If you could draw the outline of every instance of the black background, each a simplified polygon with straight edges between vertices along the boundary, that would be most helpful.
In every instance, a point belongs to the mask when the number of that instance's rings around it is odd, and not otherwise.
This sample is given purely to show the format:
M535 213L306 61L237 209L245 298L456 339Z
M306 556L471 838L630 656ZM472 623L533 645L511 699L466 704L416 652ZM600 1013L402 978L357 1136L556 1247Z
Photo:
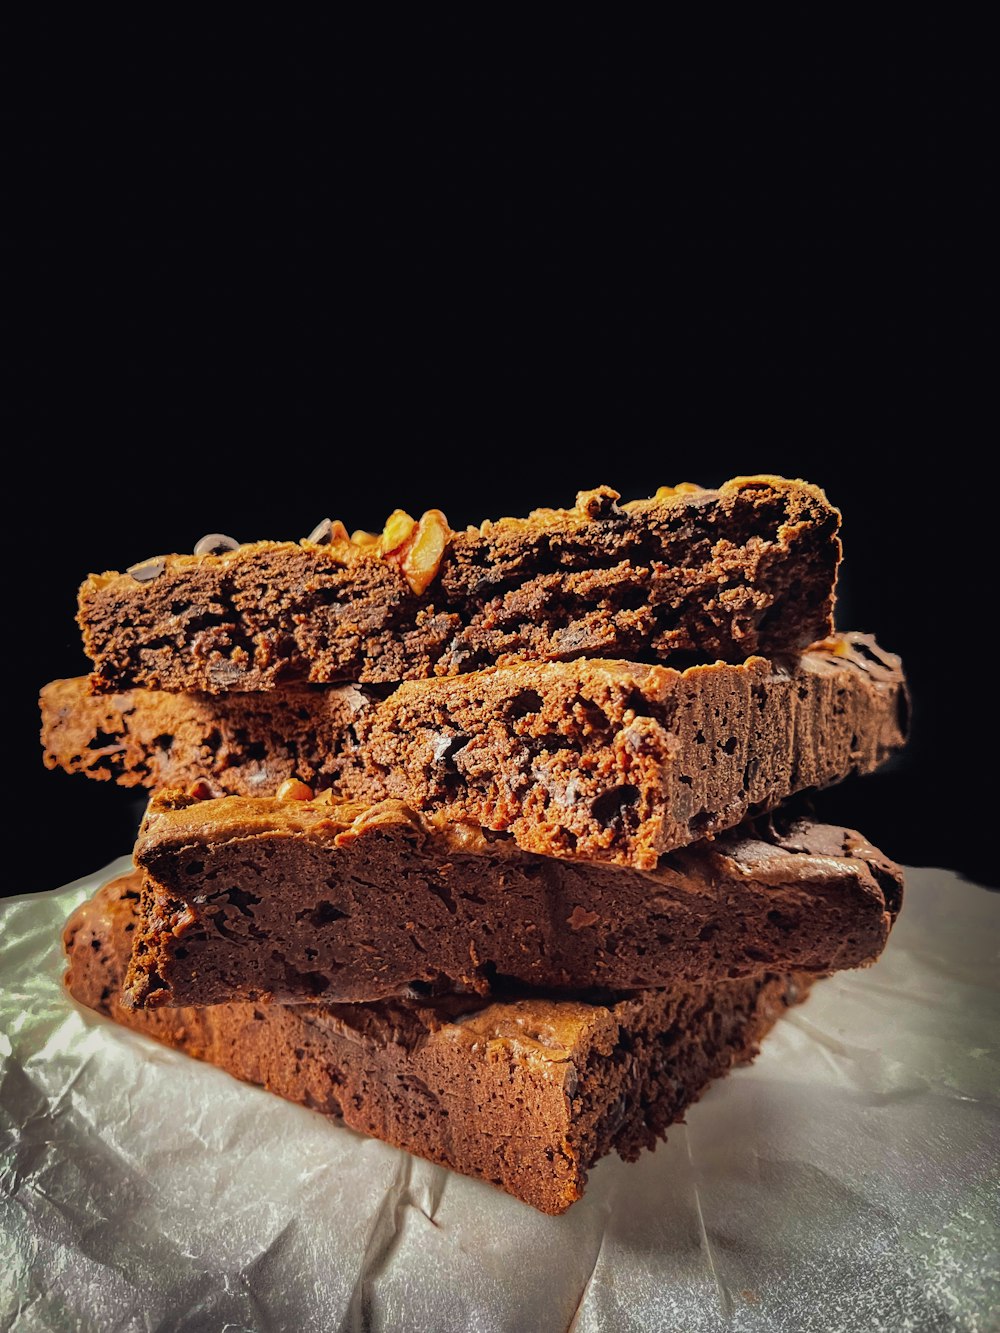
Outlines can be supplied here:
M857 825L899 860L947 865L995 881L987 840L993 812L988 648L994 619L988 495L996 463L982 415L986 352L977 227L982 166L967 129L976 114L963 73L939 50L928 64L881 45L866 59L816 54L773 72L722 77L704 53L662 69L549 67L541 77L436 71L405 83L377 67L352 87L342 71L292 71L293 96L281 98L258 66L214 49L197 92L126 62L115 81L17 109L6 124L17 184L6 270L17 343L5 434L9 453L6 644L13 740L10 844L24 865L8 892L51 888L129 849L139 808L128 792L42 770L34 698L44 680L86 670L72 615L83 575L192 545L210 529L243 539L300 537L325 515L376 530L392 508L442 507L453 525L572 502L576 490L606 482L630 499L684 478L714 485L730 475L768 470L819 482L845 514L839 624L873 631L907 662L915 700L913 744L885 773L824 795L824 809Z

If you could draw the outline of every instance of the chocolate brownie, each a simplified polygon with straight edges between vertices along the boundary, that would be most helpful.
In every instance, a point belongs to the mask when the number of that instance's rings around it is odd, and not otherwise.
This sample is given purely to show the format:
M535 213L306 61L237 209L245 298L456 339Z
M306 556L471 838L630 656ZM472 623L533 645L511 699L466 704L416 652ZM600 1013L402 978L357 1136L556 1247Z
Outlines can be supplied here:
M654 867L661 853L738 824L751 811L770 807L799 790L828 785L855 773L870 772L905 742L908 698L900 661L862 634L836 636L794 661L772 663L756 657L741 665L716 664L677 669L616 661L524 662L437 681L406 682L384 698L371 689L284 689L265 695L213 696L146 693L90 698L84 682L55 682L42 693L46 763L150 787L207 778L218 793L268 795L289 777L369 802L392 796L427 813L511 833L524 850Z
M547 1213L560 1214L581 1196L592 1163L613 1149L628 1161L654 1145L714 1078L756 1055L759 1042L788 1005L804 997L809 978L772 976L681 989L650 991L607 1003L525 998L487 1004L453 999L439 1005L228 1004L204 1008L128 1010L120 1002L120 986L129 954L139 893L136 877L110 883L71 917L63 937L70 962L65 984L76 1000L119 1022L295 1102L343 1119L349 1126L468 1175L483 1179Z
M155 557L124 572L90 576L81 588L78 617L99 692L144 686L174 691L259 691L287 682L387 682L469 672L511 657L549 660L594 656L661 660L679 652L740 662L750 655L794 652L830 632L841 517L816 486L764 476L734 479L715 491L692 486L664 487L651 499L623 504L607 486L580 494L573 510L536 510L528 519L504 519L453 533L438 510L416 521L396 510L380 537L359 533L350 539L341 523L324 522L307 540L240 544L215 534L199 543L196 554Z
M44 765L129 787L186 787L205 777L219 794L270 795L288 778L298 778L320 789L331 787L345 794L362 788L361 778L351 775L364 768L353 727L358 716L376 711L380 692L370 687L334 687L285 686L269 692L213 695L136 689L114 694L92 694L87 677L51 681L40 694ZM437 682L426 682L427 691L435 690Z
M136 864L146 872L142 909L125 990L127 1002L148 1007L253 1000L373 1001L403 993L490 989L508 984L578 992L594 986L617 991L754 975L764 970L825 972L871 963L881 952L900 904L903 873L856 832L799 819L780 828L772 818L666 856L654 872L525 854L507 837L460 825L435 825L394 800L368 807L317 800L227 797L208 801L168 791L153 797L136 846Z

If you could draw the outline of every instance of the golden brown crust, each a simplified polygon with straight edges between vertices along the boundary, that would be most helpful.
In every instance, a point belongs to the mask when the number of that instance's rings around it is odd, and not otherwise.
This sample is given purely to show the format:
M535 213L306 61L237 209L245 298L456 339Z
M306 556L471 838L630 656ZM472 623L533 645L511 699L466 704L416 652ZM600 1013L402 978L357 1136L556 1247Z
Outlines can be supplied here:
M691 483L660 487L652 497L619 503L620 493L605 485L578 493L572 508L536 508L526 517L505 517L465 528L466 535L486 537L502 532L505 537L545 535L550 537L576 532L614 507L624 513L647 514L662 507L689 504L691 496L730 495L760 487L809 497L818 505L831 507L823 489L801 479L787 479L770 473L733 478L714 491ZM305 548L345 566L356 562L379 561L398 564L398 552L413 538L415 528L432 516L437 520L447 544L454 534L441 510L427 510L420 520L416 520L399 508L389 515L381 535L358 530L349 535L344 522L333 520L334 539L321 544L304 537L298 543L264 540L239 544L232 550L191 555L180 553L162 555L168 569L185 569L206 564L225 568L255 552L271 552ZM113 580L127 577L127 571L111 570L89 574L83 586L98 592Z

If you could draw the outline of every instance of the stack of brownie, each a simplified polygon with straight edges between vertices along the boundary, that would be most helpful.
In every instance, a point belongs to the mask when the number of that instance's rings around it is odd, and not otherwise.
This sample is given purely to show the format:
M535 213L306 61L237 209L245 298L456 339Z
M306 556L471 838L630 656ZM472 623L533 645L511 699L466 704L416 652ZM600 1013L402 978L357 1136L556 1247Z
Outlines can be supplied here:
M575 506L453 532L438 510L416 520L397 510L377 536L325 520L303 541L243 544L212 533L189 554L160 557L83 583L79 618L93 675L47 685L41 699L46 764L153 791L129 875L106 886L67 924L68 988L81 1003L290 1099L341 1117L352 1127L494 1184L547 1212L560 1213L581 1195L589 1165L612 1149L631 1160L666 1131L713 1078L752 1056L773 1021L823 973L870 964L881 952L901 900L901 872L857 832L816 822L791 797L874 769L905 741L906 689L899 662L866 635L833 633L839 514L815 486L774 477L744 477L711 490L685 484L627 504L607 487L579 494Z

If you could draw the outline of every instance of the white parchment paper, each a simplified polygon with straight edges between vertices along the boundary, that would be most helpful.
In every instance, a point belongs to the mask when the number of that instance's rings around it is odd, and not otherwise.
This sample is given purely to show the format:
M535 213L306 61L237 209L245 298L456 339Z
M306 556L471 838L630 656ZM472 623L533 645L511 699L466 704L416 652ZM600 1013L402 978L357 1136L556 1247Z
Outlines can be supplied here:
M595 1168L586 1197L561 1218L548 1218L483 1184L454 1176L131 1034L76 1006L61 989L60 929L71 908L127 861L58 892L0 903L0 1327L4 1330L237 1329L573 1330L989 1330L999 1328L998 1185L1000 1058L997 1051L999 898L939 870L910 871L906 906L885 956L873 970L833 977L778 1026L757 1063L716 1084L658 1150L631 1167L612 1157Z

